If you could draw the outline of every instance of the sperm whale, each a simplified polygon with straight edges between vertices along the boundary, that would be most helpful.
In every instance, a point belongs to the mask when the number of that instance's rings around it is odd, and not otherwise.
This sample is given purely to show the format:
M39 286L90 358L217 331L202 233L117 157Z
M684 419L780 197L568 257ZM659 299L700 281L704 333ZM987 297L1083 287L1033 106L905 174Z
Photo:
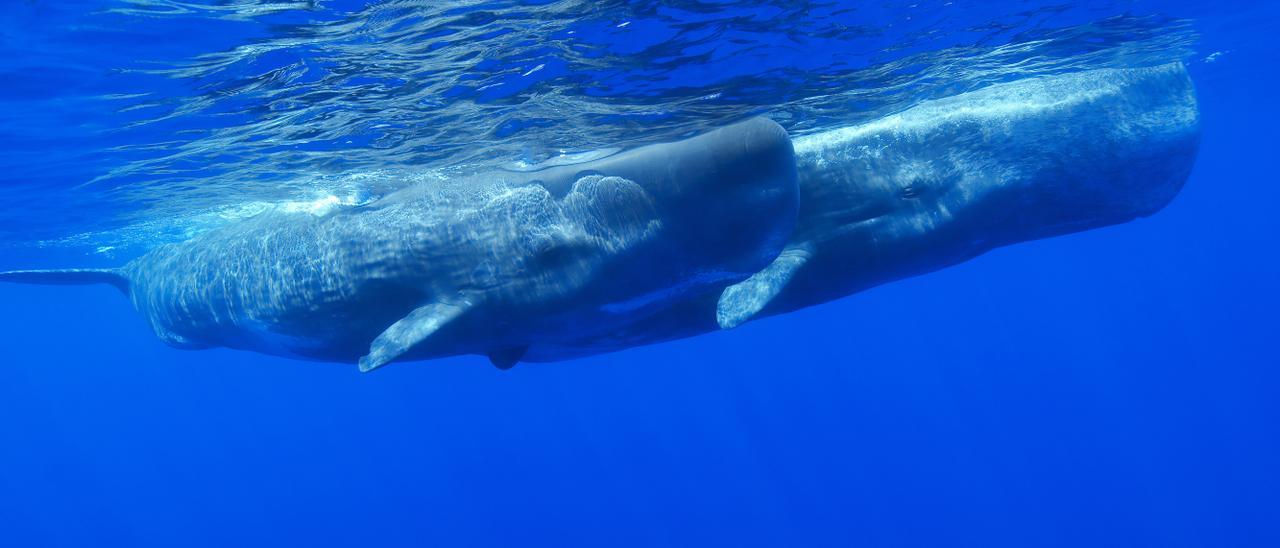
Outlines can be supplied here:
M793 137L801 196L798 224L787 245L775 261L747 280L727 287L719 296L703 295L672 303L669 309L622 329L583 337L569 346L546 349L529 360L555 360L610 351L735 327L751 319L780 314L838 299L875 286L945 268L1001 246L1122 223L1156 213L1173 200L1189 176L1199 147L1199 112L1194 86L1183 64L1173 63L1159 66L1097 69L1016 80L918 104L901 112L866 123Z
M776 257L796 223L798 196L793 149L785 130L773 122L759 117L681 141L646 146L589 162L530 171L499 171L461 179L409 187L362 206L340 209L323 216L271 212L216 229L185 242L162 246L118 269L3 272L0 281L61 284L106 283L123 290L162 341L181 348L228 347L314 360L356 362L364 372L397 360L414 360L461 354L484 354L499 368L510 368L536 345L563 344L586 334L619 329L667 308L669 303L720 290L753 274Z

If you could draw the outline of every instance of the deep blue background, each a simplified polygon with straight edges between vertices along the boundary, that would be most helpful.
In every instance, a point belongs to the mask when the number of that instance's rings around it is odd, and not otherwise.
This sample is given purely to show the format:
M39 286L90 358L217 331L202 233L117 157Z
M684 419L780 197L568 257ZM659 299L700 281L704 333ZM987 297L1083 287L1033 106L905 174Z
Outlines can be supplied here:
M884 286L831 304L704 337L567 363L496 370L479 357L397 366L362 376L353 367L297 362L223 350L188 352L165 348L110 287L0 287L0 545L9 546L602 546L1280 546L1280 359L1276 358L1280 222L1275 158L1279 119L1274 51L1242 49L1191 67L1202 97L1203 147L1190 183L1166 211L1130 224L1005 248L945 271ZM1205 27L1206 52L1231 39L1229 28Z

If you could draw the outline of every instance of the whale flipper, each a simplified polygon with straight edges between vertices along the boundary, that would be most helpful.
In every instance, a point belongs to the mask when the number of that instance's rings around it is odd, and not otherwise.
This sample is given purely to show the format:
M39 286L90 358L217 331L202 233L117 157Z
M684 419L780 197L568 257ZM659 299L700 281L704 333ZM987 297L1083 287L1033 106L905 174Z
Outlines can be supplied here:
M805 264L811 255L811 248L806 245L786 247L773 262L744 281L726 288L722 293L717 306L717 322L722 329L730 329L743 323L761 311L772 299L778 295L791 279L797 270Z
M111 285L128 295L130 281L116 269L58 269L56 270L27 270L0 272L0 281L18 283L53 285L82 285L102 283Z
M371 343L369 354L360 358L358 364L361 372L367 372L387 364L427 338L458 317L471 307L469 300L458 303L444 303L436 302L421 306L390 326Z
M523 357L528 350L528 346L521 346L519 347L512 347L496 350L490 353L488 357L491 363L497 368L501 370L508 370L515 366Z

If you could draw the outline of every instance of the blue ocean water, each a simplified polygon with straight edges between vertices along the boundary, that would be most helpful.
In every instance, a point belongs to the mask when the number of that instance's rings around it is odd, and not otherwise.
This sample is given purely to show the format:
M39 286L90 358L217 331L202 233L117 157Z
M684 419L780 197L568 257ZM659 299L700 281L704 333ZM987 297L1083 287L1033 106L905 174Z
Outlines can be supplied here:
M1266 2L1033 1L723 2L97 1L11 0L0 18L0 269L118 265L150 248L274 207L312 208L366 200L390 189L372 181L417 180L479 165L536 163L558 155L667 140L764 113L798 136L868 120L992 83L1091 68L1185 62L1199 91L1203 137L1194 173L1178 197L1159 214L1132 223L999 249L958 266L720 333L568 362L498 371L479 356L397 365L363 376L351 367L293 361L228 350L182 351L166 347L110 287L0 286L0 546L87 546L1280 546L1280 377L1274 344L1278 323L1274 152L1280 115L1275 98L1280 6Z

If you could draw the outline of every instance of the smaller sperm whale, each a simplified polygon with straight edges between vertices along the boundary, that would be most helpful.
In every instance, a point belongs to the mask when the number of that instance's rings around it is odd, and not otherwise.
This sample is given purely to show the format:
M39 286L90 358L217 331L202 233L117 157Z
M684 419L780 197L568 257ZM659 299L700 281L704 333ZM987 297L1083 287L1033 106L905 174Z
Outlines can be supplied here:
M208 232L186 242L162 246L118 269L92 270L16 271L0 273L0 281L51 284L107 283L124 291L162 341L181 348L227 347L322 361L356 362L364 372L392 362L464 354L485 354L498 368L510 368L535 346L564 345L583 336L624 328L678 300L716 293L769 265L788 240L799 208L793 148L785 130L773 122L759 117L682 141L651 145L583 163L522 172L503 171L407 188L363 206L340 209L323 216L279 212L267 213Z

